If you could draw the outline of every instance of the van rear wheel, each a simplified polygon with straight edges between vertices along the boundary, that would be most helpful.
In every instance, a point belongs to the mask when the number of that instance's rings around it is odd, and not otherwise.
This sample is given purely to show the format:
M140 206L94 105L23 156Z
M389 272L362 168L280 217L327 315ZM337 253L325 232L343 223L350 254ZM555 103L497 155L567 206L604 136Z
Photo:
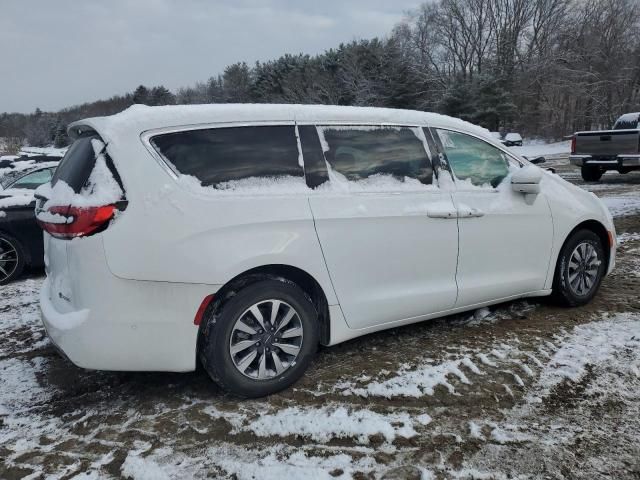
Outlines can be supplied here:
M303 374L314 357L318 343L317 313L311 300L302 289L292 282L279 279L265 279L249 285L232 297L207 319L202 329L199 355L203 366L213 380L227 392L243 397L261 397L281 391L296 382Z
M600 167L589 165L583 165L581 168L581 175L584 181L591 182L599 181L601 178L604 172Z

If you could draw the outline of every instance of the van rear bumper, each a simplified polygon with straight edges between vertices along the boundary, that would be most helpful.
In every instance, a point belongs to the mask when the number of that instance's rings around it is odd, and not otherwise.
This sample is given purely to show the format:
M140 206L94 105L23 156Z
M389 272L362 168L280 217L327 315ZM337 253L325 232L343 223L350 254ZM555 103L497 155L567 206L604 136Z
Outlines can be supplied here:
M194 325L194 317L204 297L219 291L220 285L194 284L130 280L117 277L108 269L100 234L83 239L71 241L56 239L45 234L47 274L40 293L41 318L51 340L74 365L87 369L125 371L171 371L175 372L194 371L196 364L196 350L198 326Z
M569 159L571 164L578 166L589 165L599 166L608 169L616 170L623 168L633 168L635 167L640 168L640 154L636 155L631 154L629 155L619 155L614 158L608 159L599 158L588 155L570 155Z
M45 279L40 294L41 317L49 338L67 359L79 367L88 369L122 371L168 371L177 372L194 371L196 363L196 346L198 327L193 324L193 319L199 303L186 304L182 312L176 311L175 306L148 303L142 296L140 304L132 304L130 295L126 302L126 312L121 308L117 299L108 302L108 309L103 305L64 313L57 310L52 300L49 279Z

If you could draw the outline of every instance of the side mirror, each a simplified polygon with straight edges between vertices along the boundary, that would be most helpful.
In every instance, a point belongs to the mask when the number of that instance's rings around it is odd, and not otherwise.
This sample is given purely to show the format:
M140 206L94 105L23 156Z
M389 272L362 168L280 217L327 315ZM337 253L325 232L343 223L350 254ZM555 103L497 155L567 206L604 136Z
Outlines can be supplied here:
M512 174L511 181L512 189L517 192L527 194L538 194L540 191L540 182L542 178L542 173L539 168L532 166L526 166Z
M546 160L544 156L540 156L533 159L529 159L529 162L533 164L541 164L546 162Z

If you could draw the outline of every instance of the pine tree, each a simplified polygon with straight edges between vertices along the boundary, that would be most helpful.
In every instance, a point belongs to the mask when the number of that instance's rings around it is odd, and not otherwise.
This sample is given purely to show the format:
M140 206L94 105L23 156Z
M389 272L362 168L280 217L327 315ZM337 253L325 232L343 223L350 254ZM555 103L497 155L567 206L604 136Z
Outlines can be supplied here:
M133 93L133 104L142 104L149 105L149 90L143 85L139 85Z
M61 148L65 147L69 145L69 140L66 129L66 125L59 123L56 132L54 139L54 147Z
M163 105L170 105L175 104L176 100L174 95L164 86L160 85L152 88L148 96L148 105L152 105L156 106Z

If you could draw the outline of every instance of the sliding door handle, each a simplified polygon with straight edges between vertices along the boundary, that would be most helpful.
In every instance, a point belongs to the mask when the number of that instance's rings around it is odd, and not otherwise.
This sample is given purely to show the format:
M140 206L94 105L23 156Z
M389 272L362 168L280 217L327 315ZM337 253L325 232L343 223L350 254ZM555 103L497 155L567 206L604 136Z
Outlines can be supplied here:
M427 211L427 216L430 218L452 219L456 219L458 217L458 213L456 210L442 209L433 208Z
M459 218L475 218L484 216L485 214L484 212L478 209L473 207L461 206L458 211L458 214Z

